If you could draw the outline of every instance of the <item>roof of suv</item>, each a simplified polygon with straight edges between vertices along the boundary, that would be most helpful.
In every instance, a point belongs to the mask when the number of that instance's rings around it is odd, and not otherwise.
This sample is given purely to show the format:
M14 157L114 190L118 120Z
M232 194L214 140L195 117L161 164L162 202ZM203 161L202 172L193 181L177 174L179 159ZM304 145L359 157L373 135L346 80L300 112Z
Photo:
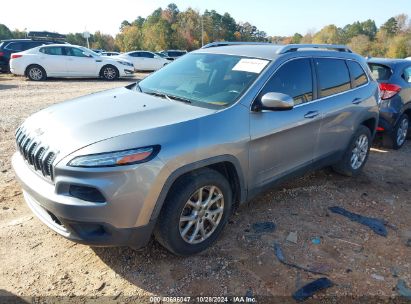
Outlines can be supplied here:
M264 43L266 44L233 44L217 46L200 49L194 52L206 53L221 54L235 55L239 56L260 58L270 60L276 59L279 55L287 53L303 52L307 52L321 56L327 56L334 57L336 56L344 58L358 58L360 55L355 54L347 47L340 45L280 45Z

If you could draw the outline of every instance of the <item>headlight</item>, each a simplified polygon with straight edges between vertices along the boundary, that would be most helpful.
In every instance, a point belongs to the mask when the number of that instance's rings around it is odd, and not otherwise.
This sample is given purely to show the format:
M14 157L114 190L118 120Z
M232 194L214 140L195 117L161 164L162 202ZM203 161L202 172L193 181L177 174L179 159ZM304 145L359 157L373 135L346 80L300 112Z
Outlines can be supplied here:
M146 162L154 158L158 153L160 149L160 146L151 146L142 148L119 151L104 153L94 154L75 157L66 165L74 167L108 167L117 166L128 165Z
M129 62L123 61L116 61L119 63L123 65L124 65L128 66L133 67L133 64Z

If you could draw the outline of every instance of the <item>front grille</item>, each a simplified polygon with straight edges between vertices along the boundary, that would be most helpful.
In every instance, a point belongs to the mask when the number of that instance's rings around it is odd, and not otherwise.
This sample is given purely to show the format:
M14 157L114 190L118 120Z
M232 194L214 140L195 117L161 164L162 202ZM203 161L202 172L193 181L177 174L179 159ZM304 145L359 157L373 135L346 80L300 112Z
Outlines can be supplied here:
M56 157L56 153L49 149L49 147L40 141L36 136L32 136L22 128L19 128L16 132L16 139L17 147L20 153L27 162L35 171L39 171L44 177L49 178L53 181L53 163Z

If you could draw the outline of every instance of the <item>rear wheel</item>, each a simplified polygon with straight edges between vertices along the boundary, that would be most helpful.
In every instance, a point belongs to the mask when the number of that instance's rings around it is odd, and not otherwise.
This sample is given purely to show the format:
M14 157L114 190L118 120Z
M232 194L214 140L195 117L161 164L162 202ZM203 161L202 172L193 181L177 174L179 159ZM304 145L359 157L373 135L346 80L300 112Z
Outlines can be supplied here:
M409 123L409 119L408 115L404 114L399 118L399 119L394 128L392 132L393 133L387 133L383 135L383 145L388 148L390 148L396 150L400 149L404 144L408 136Z
M232 205L232 198L231 189L229 184L225 177L218 172L210 169L202 169L197 172L185 176L178 180L171 190L159 217L155 231L155 237L164 247L175 254L185 256L195 254L206 249L217 239L226 223L231 213Z
M371 145L371 132L366 126L360 125L358 129L354 135L349 145L349 146L340 162L336 164L332 167L335 171L343 175L350 176L354 176L358 175L365 164L368 158L369 152Z
M41 66L37 65L32 65L28 67L26 71L26 75L30 80L35 81L39 81L46 80L47 77L46 72Z
M101 71L100 74L105 80L115 80L119 78L119 73L116 67L115 67L111 65L106 65L108 66L104 66Z

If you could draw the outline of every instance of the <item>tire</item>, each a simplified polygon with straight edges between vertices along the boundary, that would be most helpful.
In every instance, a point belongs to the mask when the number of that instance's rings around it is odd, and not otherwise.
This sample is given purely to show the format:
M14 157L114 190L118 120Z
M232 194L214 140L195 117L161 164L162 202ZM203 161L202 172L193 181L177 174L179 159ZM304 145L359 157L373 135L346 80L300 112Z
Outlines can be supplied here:
M115 66L111 65L105 65L101 70L100 74L103 79L110 81L117 80L119 77L119 72L117 68Z
M398 121L394 127L392 132L383 134L383 143L384 147L385 147L396 150L400 149L405 143L410 134L409 133L409 119L408 115L404 114L402 114L398 120Z
M340 162L332 166L333 170L340 174L347 176L354 176L358 175L363 167L367 161L372 142L371 133L367 127L360 125L353 137L343 157Z
M211 244L215 242L227 222L232 210L232 192L229 183L225 177L217 171L206 168L186 175L182 177L173 185L161 211L155 228L154 235L158 242L171 252L177 255L184 256L192 255L200 252L208 248ZM216 201L203 210L199 205L199 197L200 189L202 194L201 202L205 203L210 196ZM214 221L214 226L208 218Z
M32 81L43 81L47 79L47 75L45 70L44 69L44 68L39 65L30 65L26 70L26 76Z

